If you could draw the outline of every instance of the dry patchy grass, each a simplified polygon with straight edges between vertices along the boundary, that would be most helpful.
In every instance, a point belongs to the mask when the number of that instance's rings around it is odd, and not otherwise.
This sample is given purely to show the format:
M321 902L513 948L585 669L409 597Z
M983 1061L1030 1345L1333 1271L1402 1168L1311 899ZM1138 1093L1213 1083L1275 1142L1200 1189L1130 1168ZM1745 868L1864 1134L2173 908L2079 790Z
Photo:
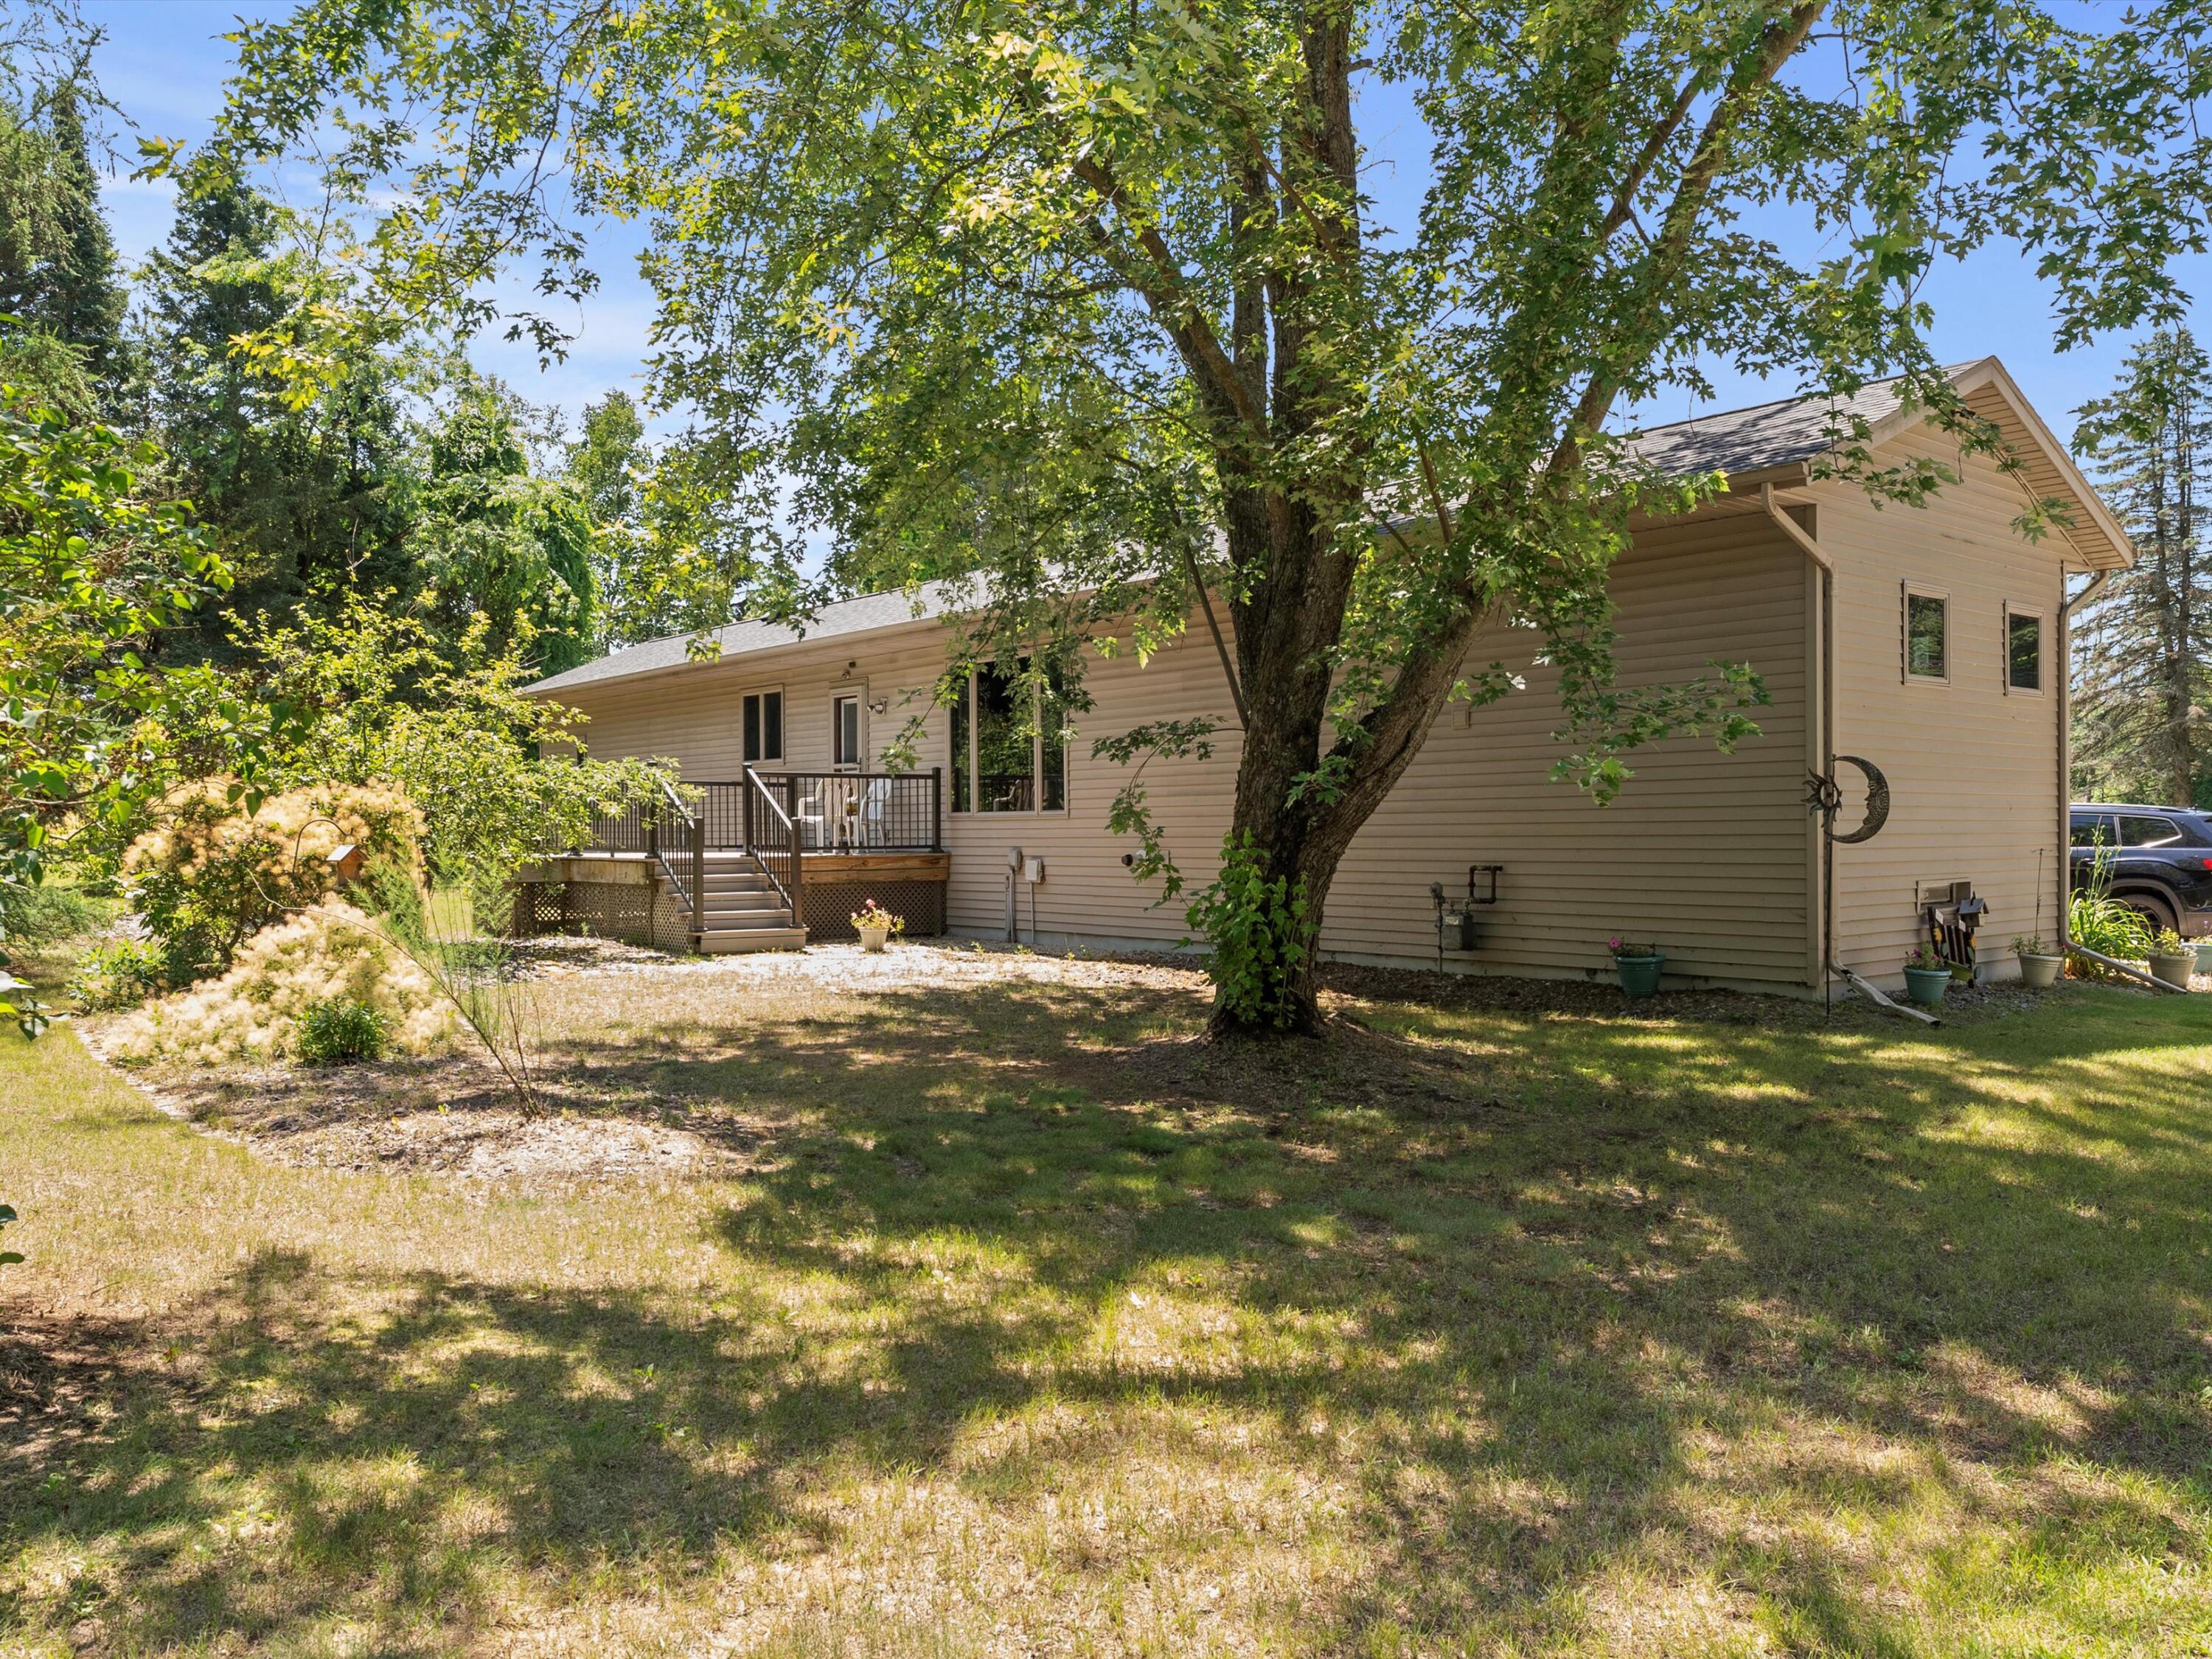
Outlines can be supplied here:
M0 1653L505 1654L1251 1652L1936 1655L2206 1651L2212 1494L2212 1005L2074 988L2032 1014L2002 1002L1941 1033L1764 1006L1565 1006L1479 990L1423 1003L1401 979L1347 975L1338 1006L1357 1026L1328 1049L1200 1046L1200 993L1180 969L922 973L908 969L842 992L794 973L669 967L544 981L552 1054L577 1109L698 1135L719 1154L692 1167L532 1184L299 1166L160 1117L63 1034L0 1047L0 1176L31 1261L0 1281Z

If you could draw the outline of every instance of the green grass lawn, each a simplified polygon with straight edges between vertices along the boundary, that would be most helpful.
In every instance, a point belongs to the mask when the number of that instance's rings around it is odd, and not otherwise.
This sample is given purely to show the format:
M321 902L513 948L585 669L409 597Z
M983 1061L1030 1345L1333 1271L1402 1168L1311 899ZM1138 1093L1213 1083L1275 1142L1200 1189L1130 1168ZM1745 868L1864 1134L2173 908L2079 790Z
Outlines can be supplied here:
M2074 988L2042 1010L1930 1031L1862 1017L1733 1023L1341 1000L1364 1025L1323 1061L1182 1048L1203 1010L1189 988L993 987L836 996L637 977L569 984L562 1064L629 1067L685 1111L718 1113L743 1157L734 1175L526 1188L295 1168L158 1116L59 1030L34 1046L0 1037L0 1194L23 1212L0 1299L0 1653L1203 1653L2212 1655L2212 1002Z

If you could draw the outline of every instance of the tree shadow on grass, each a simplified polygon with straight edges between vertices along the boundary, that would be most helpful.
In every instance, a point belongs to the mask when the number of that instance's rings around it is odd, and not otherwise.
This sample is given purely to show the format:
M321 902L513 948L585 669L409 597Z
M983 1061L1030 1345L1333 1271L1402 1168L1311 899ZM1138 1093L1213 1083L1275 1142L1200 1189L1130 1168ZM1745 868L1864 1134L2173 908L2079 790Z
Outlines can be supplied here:
M915 1037L890 1088L823 1037L757 1027L707 1066L817 1108L726 1232L748 1255L837 1277L878 1301L910 1291L932 1239L953 1231L988 1240L1056 1299L1101 1310L1176 1264L1233 1281L1238 1308L1261 1322L1322 1311L1358 1322L1357 1352L1328 1344L1217 1371L1199 1345L1162 1370L1062 1360L1053 1388L1107 1408L1147 1391L1270 1416L1286 1440L1313 1418L1365 1423L1366 1525L1385 1570L1346 1593L1334 1613L1344 1638L1390 1627L1546 1639L1624 1562L1731 1582L1784 1638L1875 1651L1896 1618L1874 1594L1867 1560L1818 1522L1837 1505L1872 1511L1938 1503L1965 1528L2034 1538L2047 1554L2077 1525L2098 1564L2201 1554L2207 1498L2204 1227L2212 1139L2201 1071L2154 1063L2161 1052L2212 1042L2212 1019L2107 994L2086 1015L1993 1023L1941 1034L1850 1024L1815 1043L1803 1029L1685 1031L1652 1018L1483 1024L1480 1062L1450 1082L1425 1044L1397 1074L1267 1091L1274 1109L1188 1110L1203 1091L1118 1054L1069 1097L1034 1085L1069 1023L1057 996L1013 987L966 1011L927 994L882 998L882 1023ZM2094 1496L2035 1474L2054 1459L2095 1470ZM1759 1442L1747 1475L1717 1472L1711 1445ZM988 1028L994 1067L977 1075L975 1030Z
M835 1480L948 1479L1016 1525L1091 1462L1133 1459L1132 1436L1224 1417L1253 1428L1263 1456L1354 1494L1332 1549L1348 1567L1294 1618L1298 1638L1323 1649L1411 1636L1541 1645L1607 1624L1609 1585L1721 1585L1720 1632L1803 1650L1911 1650L1914 1611L1872 1594L1869 1557L1823 1518L1934 1504L1957 1533L2009 1539L2108 1574L2130 1560L2202 1559L2204 1504L2205 1114L2197 1078L2142 1056L2212 1036L2205 1024L2108 997L2086 1017L2004 1022L1951 1032L1695 1029L1645 1018L1564 1022L1371 1009L1379 1034L1312 1063L1159 1041L1190 1013L1174 996L1004 986L877 994L844 1018L694 1022L576 1052L573 1064L647 1066L670 1094L724 1103L765 1127L763 1154L712 1226L732 1269L711 1309L631 1291L548 1290L430 1273L337 1284L299 1256L267 1253L156 1331L118 1332L105 1420L79 1442L0 1468L9 1546L78 1565L17 1586L0 1620L95 1623L94 1646L185 1644L224 1632L274 1645L349 1620L392 1653L451 1650L501 1613L517 1574L619 1585L702 1576L722 1549L838 1550L840 1525L817 1499ZM977 1428L1048 1408L1077 1414L1078 1437L976 1455ZM192 1352L161 1359L167 1331L191 1333Z

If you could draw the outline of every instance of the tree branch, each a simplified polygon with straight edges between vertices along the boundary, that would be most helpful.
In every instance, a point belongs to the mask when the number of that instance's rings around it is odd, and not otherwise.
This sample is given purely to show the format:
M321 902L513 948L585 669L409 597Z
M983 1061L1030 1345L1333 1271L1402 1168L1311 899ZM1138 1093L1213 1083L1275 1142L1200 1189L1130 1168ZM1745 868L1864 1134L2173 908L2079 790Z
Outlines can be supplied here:
M1208 319L1187 294L1182 268L1157 228L1138 224L1128 211L1125 193L1109 167L1096 159L1086 157L1073 162L1073 171L1135 230L1137 241L1152 269L1150 279L1115 248L1103 227L1092 222L1093 231L1109 262L1128 280L1169 334L1204 388L1229 408L1254 436L1264 437L1267 430L1265 411L1249 392Z
M1727 92L1708 116L1691 158L1683 169L1659 236L1647 256L1631 325L1646 327L1686 262L1694 231L1723 162L1727 143L1751 102L1801 48L1827 0L1801 0L1784 16L1767 24L1756 49L1739 63ZM1619 374L1601 369L1594 373L1546 468L1546 476L1554 477L1573 468L1583 441L1599 429L1621 386Z

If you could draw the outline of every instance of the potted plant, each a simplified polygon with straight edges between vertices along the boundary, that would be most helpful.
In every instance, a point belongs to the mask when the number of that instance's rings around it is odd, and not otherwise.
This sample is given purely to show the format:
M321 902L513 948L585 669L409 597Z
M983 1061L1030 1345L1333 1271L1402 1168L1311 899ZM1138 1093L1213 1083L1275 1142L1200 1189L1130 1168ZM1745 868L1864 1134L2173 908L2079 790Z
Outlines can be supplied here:
M866 901L861 909L850 915L850 922L860 936L865 951L883 951L892 936L902 932L905 924L903 917L885 909L872 897Z
M2039 936L2021 936L2014 939L2013 947L2019 959L2023 983L2032 988L2048 988L2055 985L2064 965L2064 955L2053 950Z
M2197 951L2176 932L2161 929L2153 936L2148 957L2152 975L2163 982L2187 991L2197 964Z
M1647 997L1657 992L1665 957L1656 945L1629 943L1616 936L1608 941L1608 948L1616 967L1624 994L1632 998Z
M1933 945L1923 943L1906 959L1903 969L1911 1000L1923 1006L1934 1007L1942 1005L1952 981L1952 965L1944 959Z

